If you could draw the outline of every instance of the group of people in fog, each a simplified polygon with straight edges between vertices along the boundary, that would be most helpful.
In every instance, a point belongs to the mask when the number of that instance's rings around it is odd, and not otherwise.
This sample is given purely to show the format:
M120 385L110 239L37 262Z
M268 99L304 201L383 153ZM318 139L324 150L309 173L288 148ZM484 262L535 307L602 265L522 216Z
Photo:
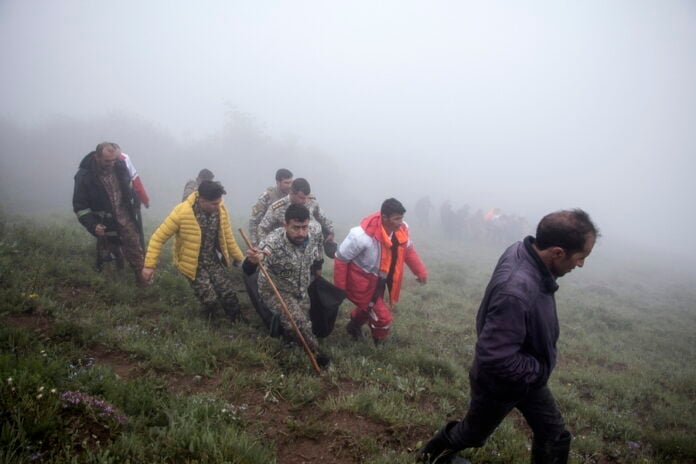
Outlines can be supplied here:
M455 208L450 200L444 200L437 209L428 196L423 196L416 201L414 208L416 224L425 228L431 228L437 225L447 240L462 240L479 243L504 244L515 240L531 231L531 227L525 218L517 214L505 213L499 208L495 207L488 210L478 209L472 212L470 205L464 204Z
M97 270L106 262L114 259L120 268L126 260L135 273L136 286L151 286L161 251L171 236L175 238L173 256L176 267L189 282L205 313L211 316L219 306L232 321L240 319L241 307L228 267L240 267L245 276L255 276L249 296L255 306L261 303L269 309L277 326L268 329L282 334L288 342L300 337L324 369L330 362L312 330L308 289L321 275L326 258L334 260L334 285L355 305L344 328L353 340L362 340L366 325L375 346L386 340L393 323L392 308L399 298L406 266L421 284L428 283L428 270L413 246L403 204L394 198L383 200L379 210L364 217L338 244L334 239L334 226L320 207L306 178L295 178L288 169L277 170L274 185L265 189L252 207L248 227L249 245L243 254L233 233L230 215L223 201L225 189L206 168L186 184L182 199L153 233L146 248L139 207L150 202L131 159L114 143L104 142L82 159L75 180L73 208L81 224L97 239ZM585 263L600 233L586 212L577 209L552 212L540 220L534 237L530 235L507 248L496 265L476 317L477 339L473 363L469 372L471 402L463 420L449 422L417 452L417 462L454 464L469 462L457 453L464 448L481 447L513 407L522 413L533 432L532 464L566 464L572 439L547 383L555 364L559 325L554 294L558 289L557 279ZM446 234L472 234L474 216L455 213L449 204L442 206L441 218ZM495 231L506 230L495 239L507 239L510 232L523 233L528 227L514 218L501 229L504 219L500 211L492 210L481 218L490 238ZM426 197L416 204L416 218L425 225L433 206Z

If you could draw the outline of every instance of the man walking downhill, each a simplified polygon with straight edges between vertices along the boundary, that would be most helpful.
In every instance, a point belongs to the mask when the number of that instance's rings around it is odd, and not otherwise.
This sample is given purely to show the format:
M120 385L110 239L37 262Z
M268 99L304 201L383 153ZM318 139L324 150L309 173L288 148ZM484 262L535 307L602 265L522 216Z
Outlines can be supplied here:
M416 276L419 283L423 284L427 283L427 270L416 251L410 238L408 225L403 221L406 210L398 200L390 198L383 202L380 210L363 219L358 227L352 228L344 241L339 245L334 264L334 285L347 291L347 296L356 306L351 313L351 318L346 328L349 334L356 340L362 338L362 326L368 322L374 343L378 345L386 338L390 330L393 318L390 307L384 300L385 289L389 289L390 304L398 301L400 293L405 263Z
M262 262L286 304L293 319L310 350L316 354L318 364L324 368L329 362L329 358L319 352L319 343L312 330L312 324L309 317L310 303L308 288L313 279L320 275L323 262L321 251L310 231L310 212L305 206L298 204L290 204L285 211L283 227L274 230L257 246L247 250L247 258L243 264L244 273L251 274L255 272L259 262ZM272 311L282 327L284 337L296 337L295 332L290 321L282 310L281 305L274 293L271 286L265 275L261 272L258 279L258 287L261 300Z
M471 399L468 412L462 420L449 422L420 450L417 458L419 462L448 464L469 463L456 455L459 450L481 446L513 408L518 408L533 431L532 464L567 464L572 434L566 430L563 418L547 383L556 362L556 345L559 335L559 324L556 311L555 293L558 289L557 279L583 265L592 250L599 233L588 214L580 209L555 212L547 215L539 222L535 237L529 236L509 247L498 261L481 303L476 320L477 338L473 363L469 374Z
M95 150L84 157L74 179L73 208L80 222L86 230L97 238L97 270L101 271L103 260L101 253L108 253L110 257L120 260L123 256L134 271L137 285L143 285L141 274L143 261L142 225L139 220L140 214L140 203L134 191L129 172L125 162L119 158L119 151L110 142L103 142L97 146Z
M175 236L174 255L174 262L178 269L188 280L196 296L202 304L206 315L210 317L215 313L219 301L226 315L234 322L240 315L240 306L228 272L225 267L231 263L238 264L243 259L243 255L236 242L229 219L229 214L221 197L226 193L221 183L210 181L203 181L195 192L189 195L186 200L176 206L150 238L142 274L144 279L149 282L152 280L160 253L164 245L170 237Z

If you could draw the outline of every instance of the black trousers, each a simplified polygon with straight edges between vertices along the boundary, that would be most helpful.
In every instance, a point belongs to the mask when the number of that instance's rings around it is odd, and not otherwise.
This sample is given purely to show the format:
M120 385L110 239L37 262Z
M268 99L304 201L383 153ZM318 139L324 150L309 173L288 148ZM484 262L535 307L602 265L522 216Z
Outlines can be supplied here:
M552 393L546 385L542 387L508 397L497 392L493 393L477 383L474 379L470 377L471 399L469 410L463 419L444 431L444 437L450 444L452 450L460 450L466 448L483 446L487 439L512 409L516 408L522 413L534 434L534 441L538 443L556 441L565 429L564 421Z

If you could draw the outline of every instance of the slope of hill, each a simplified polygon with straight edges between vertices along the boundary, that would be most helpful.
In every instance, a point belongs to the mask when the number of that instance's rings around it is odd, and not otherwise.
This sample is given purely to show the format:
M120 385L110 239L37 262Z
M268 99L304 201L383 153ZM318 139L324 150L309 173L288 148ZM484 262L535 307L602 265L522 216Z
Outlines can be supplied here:
M396 312L394 331L387 343L377 349L367 341L354 343L343 330L349 306L344 304L334 333L321 342L334 361L326 372L316 375L301 350L268 337L244 294L240 298L248 322L230 323L222 316L204 319L188 285L164 256L154 287L136 290L131 273L107 267L101 274L93 270L93 240L70 218L32 220L2 217L0 225L0 462L135 462L326 463L411 463L414 450L447 420L462 417L468 402L468 371L475 341L474 320L478 304L500 248L424 241L420 249L431 272L429 285L421 287L408 280ZM560 361L550 383L574 436L571 463L637 462L671 463L696 462L696 291L690 282L610 267L591 271L592 257L584 270L562 280L558 300L561 324ZM530 432L519 414L511 414L483 448L463 453L477 463L520 463L529 461ZM232 269L232 276L243 290L239 270Z

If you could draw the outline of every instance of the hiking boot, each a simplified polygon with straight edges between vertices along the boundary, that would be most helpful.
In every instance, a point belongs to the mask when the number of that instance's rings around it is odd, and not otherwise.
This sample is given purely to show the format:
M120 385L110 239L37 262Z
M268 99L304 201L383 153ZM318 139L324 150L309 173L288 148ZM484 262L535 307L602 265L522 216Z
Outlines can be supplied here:
M452 449L449 441L446 436L448 431L458 423L455 421L451 421L423 446L417 453L416 462L428 464L471 464L467 459L457 456L457 451Z
M355 341L363 339L362 327L359 325L351 318L346 327L347 332L351 337Z
M237 299L236 295L232 295L227 301L223 302L222 306L225 313L232 322L236 322L240 318L241 314L241 308Z
M560 436L557 441L538 442L535 440L532 445L532 464L567 464L572 436L566 429Z
M204 304L202 308L201 317L202 315L203 319L209 322L213 319L217 311L217 305L215 304Z
M321 353L317 353L316 355L316 359L317 363L320 368L324 369L328 367L331 361L330 357L327 355Z

